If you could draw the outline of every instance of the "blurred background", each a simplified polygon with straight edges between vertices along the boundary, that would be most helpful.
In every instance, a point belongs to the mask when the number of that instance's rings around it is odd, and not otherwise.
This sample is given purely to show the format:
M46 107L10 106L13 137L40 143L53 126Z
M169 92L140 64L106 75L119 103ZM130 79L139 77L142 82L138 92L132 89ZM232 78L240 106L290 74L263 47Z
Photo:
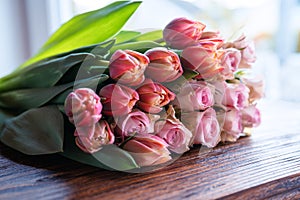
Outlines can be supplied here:
M300 14L300 0L191 0L144 0L141 6L128 23L126 24L125 29L138 30L161 29L171 20L176 17L185 17L198 20L208 25L207 30L219 30L225 38L237 37L239 34L244 33L255 41L258 59L254 67L255 73L263 76L266 81L266 98L271 99L282 99L296 102L300 102L300 80L298 77L300 73ZM1 66L0 67L0 76L4 76L12 71L23 62L31 56L34 55L51 34L63 23L70 19L74 15L84 12L100 8L115 1L109 0L0 0L0 23L1 27L0 36L1 40L0 51Z

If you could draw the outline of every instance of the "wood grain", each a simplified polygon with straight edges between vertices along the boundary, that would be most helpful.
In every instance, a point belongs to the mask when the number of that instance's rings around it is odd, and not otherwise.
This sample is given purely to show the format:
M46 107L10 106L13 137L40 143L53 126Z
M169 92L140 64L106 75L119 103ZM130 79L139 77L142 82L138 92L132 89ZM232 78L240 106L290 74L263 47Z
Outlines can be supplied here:
M264 102L260 105L263 115L263 124L255 130L252 137L241 138L237 143L227 144L222 144L211 150L197 147L182 156L172 164L155 172L141 173L133 173L111 172L80 164L57 155L35 156L26 156L0 144L0 199L121 199L214 199L218 198L225 199L300 199L300 106L296 104L280 102Z

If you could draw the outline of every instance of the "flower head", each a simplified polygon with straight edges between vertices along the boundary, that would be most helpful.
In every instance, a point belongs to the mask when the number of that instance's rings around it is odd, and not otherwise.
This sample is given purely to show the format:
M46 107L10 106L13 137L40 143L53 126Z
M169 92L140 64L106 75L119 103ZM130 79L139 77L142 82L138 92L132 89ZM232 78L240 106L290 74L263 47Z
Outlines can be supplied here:
M124 144L123 149L127 150L131 155L132 155L139 166L151 166L161 164L171 160L170 152L168 151L167 147L168 145L160 138L154 135L149 135L145 136L142 136L133 138Z
M192 46L184 49L181 55L181 59L184 67L188 69L196 71L200 74L198 78L207 79L213 78L213 77L221 72L224 68L220 63L220 60L216 51L209 48L206 48L202 46Z
M202 81L191 81L186 83L185 83L180 90L181 91L177 94L175 102L174 102L177 107L184 111L188 111L203 110L207 109L209 107L213 106L214 102L214 98L213 95L214 91L214 87L213 86L209 86L206 82Z
M128 87L122 85L116 84L110 84L105 86L100 90L99 94L102 99L103 109L103 114L110 116L119 116L128 114L139 99L138 93L134 90Z
M123 84L131 86L135 86L141 84L144 80L145 79L144 72L149 62L149 59L144 55L138 52L137 52L130 50L117 50L112 56L110 60L109 68L110 76L113 79L117 81L121 84Z
M165 140L165 141L169 146L168 148L172 151L178 154L181 154L189 150L189 147L192 136L192 134L175 116L175 112L172 106L171 105L167 112L167 118L164 120L160 120L156 122L155 127L155 131L157 135L158 136Z
M193 136L191 142L191 144L201 144L206 146L210 148L214 147L220 142L221 138L220 133L221 135L220 127L217 118L215 110L212 108L208 108L208 109L202 112L195 112L183 113L181 114L181 118L186 127L192 132Z
M104 145L113 144L115 138L113 133L112 132L108 123L104 120L100 120L99 123L95 124L93 130L92 135L90 131L85 132L85 129L81 127L77 129L76 130L74 134L76 136L75 140L76 144L79 148L85 152L90 153L94 153L100 150L103 146Z
M149 50L144 54L148 57L149 57L150 62L147 68L146 69L146 75L152 79L159 82L168 82L176 80L177 78L183 74L183 70L181 65L180 60L177 54L165 48L161 48L157 47L159 48L154 48Z
M77 126L91 126L93 125L100 120L101 116L102 106L100 99L100 98L92 89L86 88L82 88L78 89L74 90L76 91L70 93L67 97L65 101L65 110L66 114L69 118L70 122L74 123L76 127Z
M141 87L140 87L136 90L139 95L140 99L137 104L138 107L142 110L146 112L153 113L158 113L164 109L162 107L166 105L175 98L175 94L165 87L159 83L156 83L149 79L147 79L142 85Z
M164 28L163 33L163 37L167 44L169 46L173 48L179 49L183 49L186 47L197 44L197 42L201 37L203 31L206 26L200 22L191 20L184 18L177 18L173 20Z

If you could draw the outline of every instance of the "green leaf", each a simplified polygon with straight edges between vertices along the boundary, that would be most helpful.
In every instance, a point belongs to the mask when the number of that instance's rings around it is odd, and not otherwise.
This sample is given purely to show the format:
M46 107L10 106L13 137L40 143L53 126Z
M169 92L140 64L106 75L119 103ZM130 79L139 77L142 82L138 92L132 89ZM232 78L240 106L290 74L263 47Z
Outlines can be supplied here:
M0 93L0 107L9 109L13 109L17 110L24 111L28 109L35 108L42 106L46 104L54 98L63 93L62 97L58 97L62 102L62 98L66 96L64 92L65 91L73 87L77 88L82 87L88 87L92 89L96 89L97 85L105 81L109 78L108 75L101 74L94 77L89 78L75 81L67 84L46 88L39 88L25 89L9 91L9 92ZM58 101L53 101L56 102Z
M126 31L121 31L118 35L117 34L115 38L116 40L116 44L119 44L130 40L134 38L135 38L141 34L140 32L134 31L128 31L124 30Z
M78 162L97 167L110 170L127 171L133 169L139 168L132 156L127 152L123 150L115 145L109 145L105 146L99 151L93 154L89 154L84 152L76 146L75 141L75 137L73 136L74 132L74 127L73 129L70 124L65 127L65 134L64 151L60 154L70 159L74 160Z
M58 54L48 58L44 59L45 60L49 60L55 58L63 57L71 54L84 53L90 53L94 55L96 55L101 58L104 58L109 52L109 51L116 41L116 39L112 39L98 44L95 44L78 48L64 53Z
M0 93L0 107L10 109L15 109L20 111L24 111L28 109L40 107L48 102L53 98L62 92L73 86L73 83L69 83L71 84L67 84L59 86L47 88L39 88L27 89L15 90L3 93Z
M16 113L12 111L6 109L0 108L0 133L6 120L16 116Z
M162 30L157 30L153 31L147 32L143 34L141 34L135 37L128 41L132 42L147 41L152 41L156 42L161 43L163 42L162 37L163 37Z
M32 88L39 88L50 87L56 84L63 76L71 68L78 64L82 63L83 61L87 62L89 60L95 61L96 60L95 56L89 53L79 53L75 54L71 54L66 56L43 62L38 63L32 67L23 69L15 72L14 74L11 74L10 78L6 77L2 82L0 80L0 92L3 92L15 89Z
M37 54L19 67L23 68L42 59L66 52L82 47L103 42L107 40L117 34L130 17L135 11L142 2L120 1L111 4L101 9L82 14L74 17L69 21L61 26L49 39L43 46Z
M34 155L47 154L61 152L63 148L64 132L64 123L63 116L56 106L52 106L48 107L44 107L36 109L31 109L12 119L6 120L4 127L0 135L0 140L5 144L23 153L30 155Z
M115 51L120 50L118 49L124 50L128 49L138 51L143 53L144 52L152 48L158 47L162 47L164 46L160 44L152 41L140 41L138 42L131 42L125 43L114 45L111 49L110 54L112 55Z

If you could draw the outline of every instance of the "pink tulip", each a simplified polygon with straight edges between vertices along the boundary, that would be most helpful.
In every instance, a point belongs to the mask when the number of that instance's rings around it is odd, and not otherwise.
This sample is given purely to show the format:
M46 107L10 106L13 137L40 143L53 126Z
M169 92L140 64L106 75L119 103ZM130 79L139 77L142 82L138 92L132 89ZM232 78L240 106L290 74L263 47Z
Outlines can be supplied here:
M103 114L110 116L119 116L128 114L139 99L138 93L132 89L128 87L117 84L110 84L105 86L100 90L99 94L102 99L103 109Z
M190 20L185 18L178 18L173 20L164 28L163 33L163 37L167 44L169 46L176 49L183 49L186 47L197 44L197 42L201 37L202 33L206 26L203 24L197 21Z
M177 54L165 48L161 48L157 47L159 48L154 48L147 51L145 54L150 59L150 63L146 69L146 75L152 79L159 82L168 82L176 80L179 77L183 74L183 70L181 65L180 60Z
M249 91L249 90L244 84L240 83L241 84L236 84L226 83L225 87L225 93L222 101L223 105L240 110L244 108L248 105Z
M223 78L224 79L233 79L234 77L234 71L235 73L238 68L241 60L241 55L240 51L234 48L227 48L229 49L225 49L221 57L221 64L224 68L225 69L221 71L221 75Z
M138 52L137 52L130 50L118 50L111 56L109 67L110 77L119 83L131 86L136 86L142 83L145 79L144 72L149 62L149 59L144 55Z
M245 127L257 127L261 122L261 116L260 112L256 107L255 105L251 105L242 110L242 125Z
M213 92L214 94L213 87L214 86L208 86L207 82L201 81L194 81L192 82L188 82L182 86L178 95L177 93L176 99L174 103L175 105L184 111L204 110L209 107L211 107L214 103Z
M216 51L200 46L192 46L185 49L184 49L181 55L181 59L184 67L188 69L196 71L200 74L198 78L209 79L220 73L224 68L220 63L220 59L219 59L217 54Z
M258 77L252 78L246 77L242 77L241 79L244 84L248 87L250 91L249 94L249 102L251 103L256 101L264 97L264 83L263 79Z
M241 51L242 57L241 62L239 66L239 68L247 68L251 67L252 64L256 61L255 48L254 42L247 39L245 35L241 35L240 38L239 38L233 42L233 47L238 49Z
M138 107L142 110L146 112L153 113L159 113L163 109L162 107L166 105L175 98L175 94L170 91L165 87L159 83L154 83L152 80L148 79L142 84L143 85L136 90L139 95L140 99L137 104Z
M126 115L120 117L116 119L116 126L114 130L115 134L122 137L123 141L125 137L129 136L138 135L142 135L150 133L149 128L151 123L149 118L144 112L137 110L133 110L133 111Z
M199 45L205 48L206 48L210 49L215 50L219 49L222 45L224 41L225 40L221 37L219 32L203 32L200 39L199 38L198 45Z
M167 147L168 145L160 138L156 136L152 135L146 135L148 136L139 137L135 137L124 144L123 149L127 150L133 157L138 165L142 167L143 166L151 166L161 164L171 160L170 152L168 151Z
M155 127L155 131L159 137L160 137L165 140L165 141L169 146L168 148L172 151L178 154L181 154L189 150L189 145L192 137L192 133L175 117L175 113L174 108L170 106L169 110L167 112L169 113L168 117L164 120L160 120L156 122Z
M243 129L240 110L232 109L226 112L225 117L223 128L221 136L221 140L224 142L227 141L231 142L235 142L240 136L241 132L242 134Z
M77 146L83 151L87 153L94 153L102 149L103 145L113 144L114 140L114 135L111 130L109 124L104 120L100 120L99 123L95 124L93 130L94 128L93 135L88 135L91 133L84 132L84 129L76 129L75 133L73 134L76 136L75 141Z
M98 122L99 121L101 117L102 105L100 99L100 97L92 90L88 88L81 88L79 89L74 90L76 91L70 93L67 97L65 101L65 112L67 116L68 116L71 123L75 124L75 126L91 126Z
M220 127L217 118L215 110L212 108L208 108L208 109L202 112L197 112L181 113L181 119L182 121L188 129L192 132L193 136L191 142L191 144L201 144L206 146L210 148L214 147L220 142L221 138L220 133L221 135Z

